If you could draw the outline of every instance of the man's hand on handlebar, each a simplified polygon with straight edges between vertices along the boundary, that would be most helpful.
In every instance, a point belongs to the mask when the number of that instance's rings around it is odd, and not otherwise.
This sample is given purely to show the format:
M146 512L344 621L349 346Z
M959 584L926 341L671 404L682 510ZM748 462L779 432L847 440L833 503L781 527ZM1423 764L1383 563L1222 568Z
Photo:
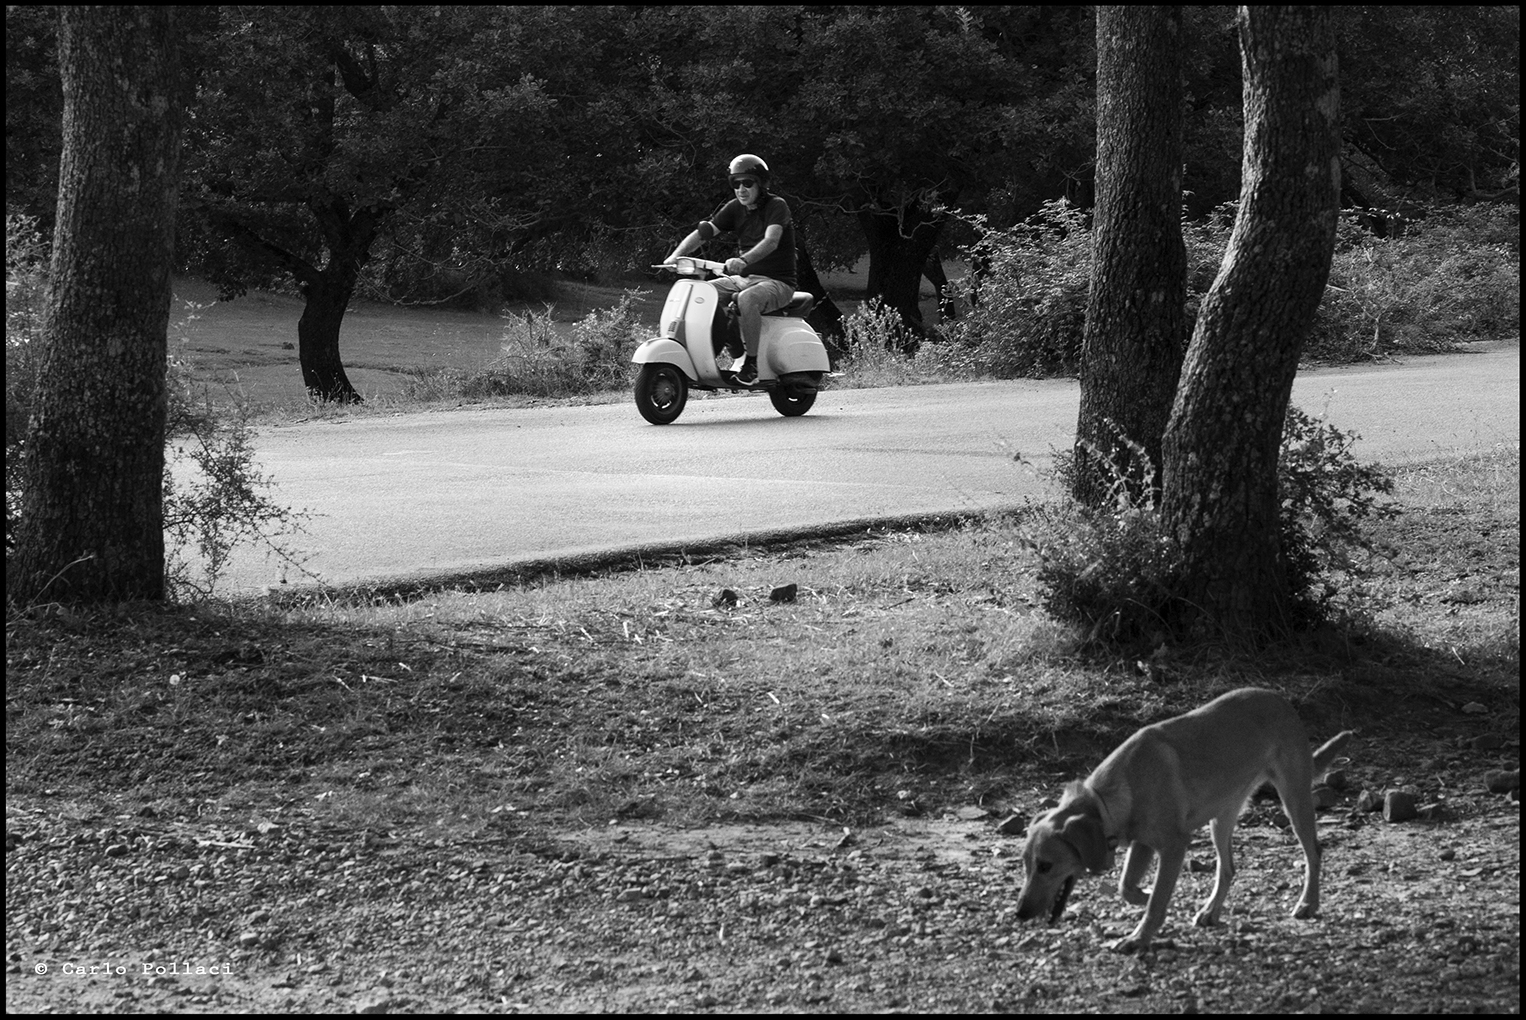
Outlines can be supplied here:
M726 273L730 275L745 275L749 268L748 262L738 257L727 259L724 265Z

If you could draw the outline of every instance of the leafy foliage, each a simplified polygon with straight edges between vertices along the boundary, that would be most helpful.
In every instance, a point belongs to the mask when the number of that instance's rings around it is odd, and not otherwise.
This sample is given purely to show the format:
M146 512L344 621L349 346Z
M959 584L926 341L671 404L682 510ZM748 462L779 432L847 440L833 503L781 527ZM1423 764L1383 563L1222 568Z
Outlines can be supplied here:
M1520 335L1519 216L1509 207L1478 205L1437 208L1407 224L1400 236L1380 237L1362 227L1356 210L1343 215L1328 285L1303 355L1307 361L1345 363L1400 353L1429 353L1447 350L1466 340L1507 340ZM1023 223L1006 230L989 230L967 251L971 264L980 268L955 286L972 311L944 329L944 336L958 348L967 375L1005 377L1072 375L1078 371L1091 266L1091 230L1087 215L1071 204L1056 200ZM1202 218L1182 223L1187 255L1187 317L1192 322L1223 260L1237 209L1236 203L1224 203Z
M5 535L7 551L13 547L13 534L20 514L22 469L25 452L25 439L40 359L40 340L46 290L48 249L39 233L36 218L18 213L7 213L6 344L5 376L6 410L6 506Z
M1520 336L1520 230L1518 213L1506 207L1481 205L1438 208L1406 224L1399 236L1377 237L1362 229L1351 215L1342 218L1329 283L1307 354L1314 359L1348 362L1393 354L1446 351L1462 340L1509 340Z
M1075 374L1080 362L1092 258L1089 219L1080 208L1062 199L1045 203L1039 212L1007 230L989 230L970 248L970 262L981 269L967 277L957 290L972 310L945 331L949 341L959 346L979 373L1002 378Z
M1339 591L1329 580L1336 571L1350 571L1354 566L1350 553L1368 545L1362 526L1368 519L1392 516L1392 504L1378 499L1393 494L1393 481L1378 465L1358 463L1350 449L1358 437L1313 417L1291 404L1287 411L1278 466L1282 552L1289 574L1289 582L1302 623L1312 622L1327 616Z
M1489 197L1519 187L1520 147L1520 7L1488 5L1449 7L1344 5L1334 8L1340 47L1341 107L1349 163L1360 164L1348 176L1376 189L1361 204L1380 205L1396 192L1426 201Z

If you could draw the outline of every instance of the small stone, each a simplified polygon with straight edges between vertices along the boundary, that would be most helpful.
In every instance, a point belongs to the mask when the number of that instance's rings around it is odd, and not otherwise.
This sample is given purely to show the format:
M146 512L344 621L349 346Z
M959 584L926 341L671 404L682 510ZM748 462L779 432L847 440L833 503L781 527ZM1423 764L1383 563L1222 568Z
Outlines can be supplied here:
M378 992L366 997L358 1002L355 1010L356 1014L383 1014L389 1012L392 1004L392 996L384 992Z
M1484 779L1485 788L1488 792L1496 794L1503 794L1520 788L1520 769L1511 771L1493 770L1486 773Z
M1027 828L1027 817L1020 813L1013 813L996 825L996 831L1003 835L1014 836L1023 835Z
M1384 793L1383 808L1383 816L1385 821L1393 823L1411 820L1417 816L1417 798L1412 792L1401 790L1389 790Z

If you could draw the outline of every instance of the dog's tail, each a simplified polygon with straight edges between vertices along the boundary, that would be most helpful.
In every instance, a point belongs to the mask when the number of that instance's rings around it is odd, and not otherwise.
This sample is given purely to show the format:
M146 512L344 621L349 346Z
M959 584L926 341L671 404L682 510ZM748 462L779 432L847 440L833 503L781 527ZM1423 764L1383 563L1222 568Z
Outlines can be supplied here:
M1326 772L1354 736L1354 731L1342 731L1319 748L1313 753L1313 760L1316 776L1321 775Z

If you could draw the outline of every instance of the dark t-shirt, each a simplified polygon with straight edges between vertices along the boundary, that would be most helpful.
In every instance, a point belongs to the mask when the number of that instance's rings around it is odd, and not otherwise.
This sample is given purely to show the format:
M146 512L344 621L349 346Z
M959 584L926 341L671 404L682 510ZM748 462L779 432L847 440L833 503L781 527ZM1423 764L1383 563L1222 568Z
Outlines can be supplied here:
M795 244L791 213L786 202L777 196L771 196L752 210L733 198L709 221L722 233L736 234L739 246L739 254L744 254L763 239L767 226L775 224L782 226L783 232L775 251L751 264L749 275L761 275L795 286L797 281Z

